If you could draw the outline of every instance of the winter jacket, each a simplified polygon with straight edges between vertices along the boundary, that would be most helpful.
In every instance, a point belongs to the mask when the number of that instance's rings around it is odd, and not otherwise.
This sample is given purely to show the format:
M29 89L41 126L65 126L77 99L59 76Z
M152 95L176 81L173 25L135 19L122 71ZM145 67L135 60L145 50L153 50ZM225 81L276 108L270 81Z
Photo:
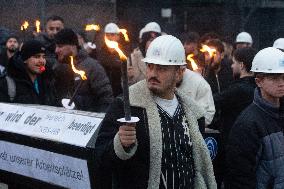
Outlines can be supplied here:
M123 104L122 99L117 98L106 115L102 123L96 143L95 153L96 163L105 171L107 167L112 170L113 188L126 189L148 189L155 189L159 188L161 172L162 144L161 124L157 106L149 89L147 88L145 79L130 87L130 99L132 115L140 118L140 120L136 125L136 129L137 143L130 149L125 151L121 144L117 133L120 125L117 121L118 118L124 117ZM193 154L195 171L194 188L199 189L212 188L216 188L213 170L209 154L205 143L199 131L197 120L203 114L191 99L181 92L177 91L177 96L179 96L183 107L186 113L187 120L190 126L189 131L193 146ZM102 183L102 188L106 188L107 183L103 183L107 178L103 176Z
M256 87L255 81L254 77L245 77L237 80L232 83L228 88L224 90L220 93L215 93L213 97L214 97L214 101L215 105L217 111L220 111L221 115L221 122L222 124L219 129L223 136L223 138L226 142L230 131L236 119L239 115L246 107L252 103L254 95L254 91Z
M133 53L131 53L131 61L128 61L128 65L129 73L128 71L129 83L130 85L134 84L144 79L145 79L146 75L146 63L141 60L145 57L143 57L142 53L139 48L135 48L137 49L134 49ZM130 70L131 68L131 72Z
M182 82L178 88L186 94L200 106L203 110L203 116L205 117L205 121L206 125L210 124L214 116L215 112L215 108L212 94L210 86L202 76L188 69L187 68L183 75L183 79Z
M39 95L36 91L33 83L28 75L23 62L18 52L11 59L9 62L7 69L7 74L14 80L16 87L16 95L13 101L13 102L17 103L30 104L55 105L55 99L53 93L54 92L53 88L50 84L49 80L46 77L45 73L43 73L37 76L38 87L39 89ZM5 77L2 77L0 83L1 92L6 99L8 92L8 86ZM7 100L3 99L1 99L5 102L7 102Z
M83 81L81 86L79 89L74 101L77 109L88 111L105 112L110 104L111 104L113 99L111 86L108 79L106 74L102 66L95 60L89 57L86 51L80 50L74 62L75 66L78 70L82 70L86 72L87 80ZM58 97L61 102L61 98L71 98L74 91L77 87L81 81L81 77L73 72L70 64L59 64L60 67L55 74L58 75L58 80L55 81L56 91L60 94ZM65 89L64 92L61 88Z
M228 142L227 151L227 168L226 188L231 189L284 189L284 140L283 129L284 127L283 112L280 114L279 108L276 107L264 100L261 96L258 87L255 91L254 102L248 107L247 107L237 119L231 131Z
M115 97L122 93L121 78L121 61L116 51L111 52L108 47L104 44L100 50L97 55L99 63L103 66L110 81L114 97Z
M230 61L227 59L223 59L221 62L221 68L219 72L215 76L214 70L209 70L209 72L205 79L206 79L210 86L212 91L213 95L216 93L221 92L229 86L233 80L233 76L231 68Z

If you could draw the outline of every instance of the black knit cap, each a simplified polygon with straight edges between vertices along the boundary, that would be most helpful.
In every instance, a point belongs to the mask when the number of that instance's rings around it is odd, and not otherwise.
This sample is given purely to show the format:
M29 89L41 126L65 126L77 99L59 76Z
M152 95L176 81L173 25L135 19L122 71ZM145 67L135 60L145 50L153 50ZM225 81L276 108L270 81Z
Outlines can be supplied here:
M68 28L64 29L63 29L56 34L55 37L55 42L56 44L65 45L76 45L77 47L79 46L78 39L76 33L71 29L66 29Z
M22 47L20 52L21 54L22 60L24 61L31 57L31 56L35 55L39 53L45 53L45 49L46 50L44 46L40 41L34 40L30 40L26 42L25 42Z
M6 44L7 43L9 39L13 38L17 40L19 43L19 38L14 34L9 34L11 35L7 36L5 43Z

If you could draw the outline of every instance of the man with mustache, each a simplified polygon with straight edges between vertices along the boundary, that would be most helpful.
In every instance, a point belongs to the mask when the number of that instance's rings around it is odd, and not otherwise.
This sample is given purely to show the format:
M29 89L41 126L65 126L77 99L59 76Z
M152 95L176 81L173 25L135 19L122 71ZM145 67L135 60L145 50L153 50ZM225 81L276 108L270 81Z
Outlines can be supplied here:
M4 71L7 67L8 63L10 59L15 53L18 49L19 47L18 38L16 36L12 35L10 35L7 39L5 44L5 48L1 54L0 55L0 73L3 73Z
M191 99L176 88L176 84L182 79L185 66L185 52L182 43L176 38L170 35L164 35L158 37L151 43L143 60L147 64L146 73L146 80L143 80L131 86L129 91L132 116L139 117L140 121L136 123L122 123L117 121L117 119L124 117L123 103L123 99L118 97L112 105L106 115L103 121L99 132L95 150L96 165L100 166L96 173L102 174L97 176L98 185L102 188L122 188L126 189L134 188L138 189L143 188L193 188L197 189L202 188L216 188L216 184L210 159L206 145L200 133L197 120L200 118L202 113L196 104ZM112 176L112 182L109 180Z

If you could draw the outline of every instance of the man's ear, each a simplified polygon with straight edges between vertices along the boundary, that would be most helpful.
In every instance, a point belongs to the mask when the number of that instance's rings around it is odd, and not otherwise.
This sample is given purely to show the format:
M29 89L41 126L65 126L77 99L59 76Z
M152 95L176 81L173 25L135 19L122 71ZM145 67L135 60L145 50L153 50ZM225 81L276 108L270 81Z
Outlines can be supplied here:
M263 78L256 77L255 80L256 85L260 88L262 88L262 82Z

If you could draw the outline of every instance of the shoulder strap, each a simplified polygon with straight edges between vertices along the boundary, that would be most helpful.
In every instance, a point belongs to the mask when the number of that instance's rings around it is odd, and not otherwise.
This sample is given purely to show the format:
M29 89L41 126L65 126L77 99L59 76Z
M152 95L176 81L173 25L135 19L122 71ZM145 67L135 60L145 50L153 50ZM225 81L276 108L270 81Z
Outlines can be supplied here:
M15 96L16 96L16 85L14 80L12 80L14 79L8 76L5 76L7 82L8 94L10 98L11 103L13 101Z

